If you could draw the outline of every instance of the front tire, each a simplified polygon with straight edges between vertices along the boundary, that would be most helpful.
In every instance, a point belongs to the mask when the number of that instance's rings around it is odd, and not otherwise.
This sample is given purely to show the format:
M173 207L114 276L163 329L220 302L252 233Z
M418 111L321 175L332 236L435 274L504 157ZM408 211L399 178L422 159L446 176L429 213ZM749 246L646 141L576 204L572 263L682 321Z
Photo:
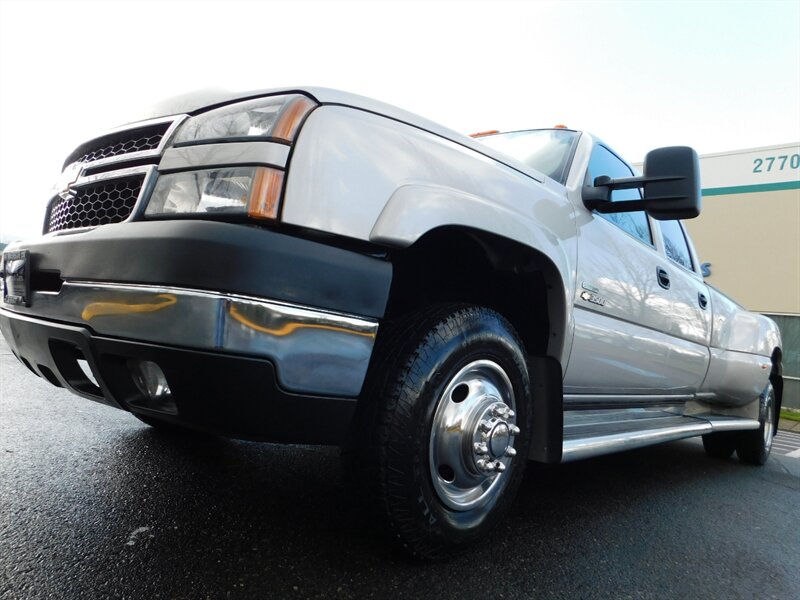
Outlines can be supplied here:
M522 344L513 328L502 316L487 308L459 305L446 305L418 313L388 327L377 347L378 354L353 436L357 450L351 454L392 533L412 556L429 559L441 558L482 542L508 509L521 480L527 458L531 417L529 374Z
M769 456L775 431L774 426L776 415L776 401L773 386L769 383L760 397L760 413L759 417L760 427L756 430L741 432L737 440L736 449L737 454L741 461L755 465L761 465L765 464Z

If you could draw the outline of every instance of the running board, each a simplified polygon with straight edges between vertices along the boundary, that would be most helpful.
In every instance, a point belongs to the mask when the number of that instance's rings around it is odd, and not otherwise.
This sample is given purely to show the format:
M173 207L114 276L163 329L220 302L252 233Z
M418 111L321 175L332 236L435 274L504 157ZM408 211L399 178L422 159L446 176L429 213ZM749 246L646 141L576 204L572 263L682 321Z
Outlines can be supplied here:
M562 462L567 462L697 436L720 431L751 430L760 426L757 420L743 418L705 415L701 417L687 416L668 412L643 409L629 409L613 411L565 411L564 416L564 433Z

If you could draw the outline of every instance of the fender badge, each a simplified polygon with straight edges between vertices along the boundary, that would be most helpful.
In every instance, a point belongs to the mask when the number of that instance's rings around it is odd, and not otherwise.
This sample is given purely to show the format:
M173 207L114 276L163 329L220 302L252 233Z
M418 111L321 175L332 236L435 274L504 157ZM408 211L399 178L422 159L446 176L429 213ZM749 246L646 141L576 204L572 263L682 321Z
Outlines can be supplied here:
M606 300L599 296L598 294L587 291L583 291L580 295L580 298L585 301L601 306L605 306Z

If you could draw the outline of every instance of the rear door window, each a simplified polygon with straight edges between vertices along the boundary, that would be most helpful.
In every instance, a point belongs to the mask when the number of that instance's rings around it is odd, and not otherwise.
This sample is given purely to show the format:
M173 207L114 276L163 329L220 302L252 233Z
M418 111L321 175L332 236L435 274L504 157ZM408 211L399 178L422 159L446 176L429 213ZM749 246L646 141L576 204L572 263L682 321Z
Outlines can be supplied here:
M682 227L679 221L674 220L660 222L660 227L664 241L666 254L668 258L691 271L693 270L693 265L687 241Z

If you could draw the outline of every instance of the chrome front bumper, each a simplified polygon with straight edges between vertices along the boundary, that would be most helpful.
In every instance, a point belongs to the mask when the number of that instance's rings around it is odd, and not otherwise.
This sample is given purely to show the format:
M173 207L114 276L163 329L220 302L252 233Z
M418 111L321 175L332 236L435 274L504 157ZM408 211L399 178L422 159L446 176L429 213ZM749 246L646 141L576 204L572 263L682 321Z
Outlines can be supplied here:
M31 307L13 306L13 313L85 327L99 335L192 349L228 353L268 359L274 364L280 388L296 393L354 397L358 396L365 378L378 327L378 321L260 298L171 287L69 281L64 283L59 292L33 292Z

